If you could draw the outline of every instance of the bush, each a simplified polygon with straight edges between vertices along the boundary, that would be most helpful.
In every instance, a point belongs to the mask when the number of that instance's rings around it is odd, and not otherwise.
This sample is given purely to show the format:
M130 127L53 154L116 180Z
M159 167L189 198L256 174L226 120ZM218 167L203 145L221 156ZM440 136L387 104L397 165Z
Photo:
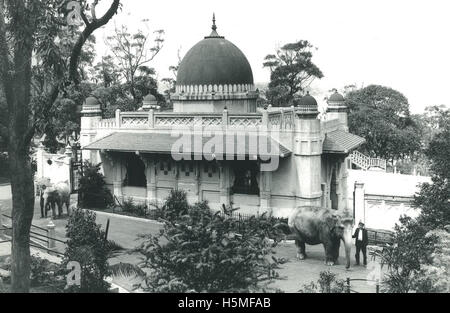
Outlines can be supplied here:
M81 203L82 207L87 208L105 209L106 208L114 203L111 193L107 187L106 183L105 178L100 172L100 168L101 164L94 165L87 161L83 165L83 172L79 182L79 191L82 197Z
M347 291L346 288L345 280L337 279L337 275L329 271L323 271L320 273L320 277L317 282L312 282L308 285L304 285L302 289L298 291L301 293L344 293Z
M131 198L127 198L122 204L122 208L123 212L130 214L134 216L142 217L146 217L148 212L148 207L144 204L135 204L133 199Z
M142 267L149 270L141 286L144 290L152 292L252 292L265 290L268 282L279 277L275 270L282 261L273 256L272 246L267 239L266 232L256 219L238 234L238 221L212 212L206 202L189 207L184 193L174 192L165 206L177 217L171 221L166 221L164 228L158 236L151 235L143 236L145 242L136 250L145 256ZM261 223L265 223L261 217Z
M93 293L102 293L107 292L110 286L104 279L110 274L109 268L107 260L110 252L110 243L105 239L106 235L96 223L96 214L89 211L84 211L80 209L75 209L69 219L66 229L67 245L62 265L64 269L69 262L78 262L81 267L81 286L71 286L67 291L70 292Z

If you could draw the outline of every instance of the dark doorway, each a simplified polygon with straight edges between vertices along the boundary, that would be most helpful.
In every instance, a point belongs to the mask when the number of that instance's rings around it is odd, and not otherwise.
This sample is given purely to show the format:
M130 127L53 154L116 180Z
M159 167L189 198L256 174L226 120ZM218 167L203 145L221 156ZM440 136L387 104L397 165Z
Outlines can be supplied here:
M234 193L238 194L259 195L260 192L257 179L257 175L259 175L259 171L258 164L253 161L236 161L232 163L235 178L232 190Z
M147 182L145 174L145 166L144 162L140 158L140 157L135 154L127 154L125 160L126 170L126 174L124 182L124 186L137 187L147 187Z

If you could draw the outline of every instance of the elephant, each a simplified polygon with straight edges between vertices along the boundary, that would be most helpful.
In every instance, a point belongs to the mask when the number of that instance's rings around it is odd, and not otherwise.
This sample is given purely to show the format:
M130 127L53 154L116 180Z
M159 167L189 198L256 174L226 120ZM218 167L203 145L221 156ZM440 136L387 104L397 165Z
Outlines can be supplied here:
M315 207L298 207L289 218L288 225L294 236L298 252L296 257L301 260L307 257L305 250L305 244L314 245L323 244L326 256L326 264L331 266L337 264L339 254L340 242L343 241L345 246L346 262L346 269L350 268L350 260L352 241L353 219L349 217L344 217L344 214L337 214L338 212L334 210Z
M53 218L56 218L56 206L58 206L58 216L61 217L63 210L63 206L66 205L67 212L70 216L70 188L68 182L62 182L49 186L43 186L43 190L41 193L41 214L46 217L49 210L51 209Z

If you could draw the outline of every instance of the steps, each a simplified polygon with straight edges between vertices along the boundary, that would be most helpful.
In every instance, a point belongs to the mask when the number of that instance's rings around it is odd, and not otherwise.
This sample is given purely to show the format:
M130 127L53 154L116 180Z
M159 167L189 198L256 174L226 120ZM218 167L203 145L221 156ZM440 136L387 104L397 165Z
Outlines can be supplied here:
M350 158L351 162L362 169L366 171L369 170L380 169L384 171L388 170L387 169L387 161L383 159L375 158L371 158L357 151L354 151L350 156Z

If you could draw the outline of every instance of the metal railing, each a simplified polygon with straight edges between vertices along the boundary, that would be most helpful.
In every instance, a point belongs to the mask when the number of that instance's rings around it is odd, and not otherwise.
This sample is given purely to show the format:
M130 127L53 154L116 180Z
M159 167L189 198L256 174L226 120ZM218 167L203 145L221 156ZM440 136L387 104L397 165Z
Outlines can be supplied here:
M63 240L58 239L54 237L50 236L50 230L42 227L37 226L32 224L30 231L30 246L52 253L62 256L65 254L56 251L55 241L61 243L65 245L67 242ZM8 227L1 225L0 231L12 231L12 227ZM0 243L7 243L12 241L12 238L11 239L0 241ZM2 213L2 216L11 220L12 220L12 217ZM6 236L11 237L13 236Z

